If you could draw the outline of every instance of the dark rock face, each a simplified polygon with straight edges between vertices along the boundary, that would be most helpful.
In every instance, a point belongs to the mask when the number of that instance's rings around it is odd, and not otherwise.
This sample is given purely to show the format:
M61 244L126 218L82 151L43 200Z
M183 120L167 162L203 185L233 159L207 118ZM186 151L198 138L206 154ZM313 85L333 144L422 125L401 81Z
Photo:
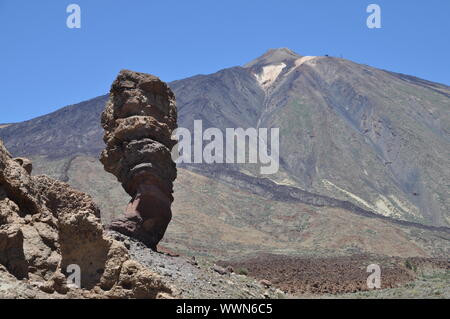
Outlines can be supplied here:
M156 251L156 246L163 236L172 216L171 207L173 200L173 182L176 177L176 166L171 157L171 148L177 143L171 137L173 131L177 126L177 114L174 94L166 84L153 75L122 70L111 87L110 98L103 113L101 122L105 131L104 138L106 148L101 155L101 160L106 171L115 175L125 190L132 198L123 217L112 222L109 228L140 240Z
M0 126L0 138L4 141L5 145L14 156L45 156L51 159L58 159L74 156L78 154L88 154L91 156L97 156L104 146L101 138L103 130L98 122L108 97L104 95L85 102L65 107L54 112L28 121L5 126ZM45 127L45 132L40 131Z

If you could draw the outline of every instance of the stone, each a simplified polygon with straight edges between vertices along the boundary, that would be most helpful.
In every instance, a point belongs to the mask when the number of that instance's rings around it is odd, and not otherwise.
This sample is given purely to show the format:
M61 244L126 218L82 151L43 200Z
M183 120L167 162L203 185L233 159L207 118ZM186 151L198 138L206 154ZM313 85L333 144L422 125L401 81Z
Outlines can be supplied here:
M272 283L268 280L264 280L266 279L262 280L261 279L260 284L267 288L271 287L272 285Z
M126 70L122 70L113 83L110 92L110 96L102 116L101 123L105 131L104 140L106 147L102 153L100 159L106 171L116 176L124 189L131 197L130 201L124 214L110 223L110 229L139 240L152 249L157 251L157 246L163 236L172 217L171 206L173 199L173 183L176 177L176 166L171 157L171 149L177 143L172 138L172 134L177 126L177 115L175 97L168 85L153 75Z
M0 140L0 298L49 298L51 293L51 298L159 298L163 296L171 296L173 288L162 283L160 276L150 271L130 258L126 246L107 235L100 221L100 211L90 196L73 189L67 184L44 175L30 176L31 161L13 159ZM69 269L73 264L80 268L81 288L68 283Z
M212 270L213 270L221 275L225 275L229 273L229 271L225 268L222 267L215 264L214 264L212 268Z
M31 160L30 160L26 158L20 157L16 157L18 158L14 158L14 162L15 160L20 165L26 170L28 174L31 174L33 168Z

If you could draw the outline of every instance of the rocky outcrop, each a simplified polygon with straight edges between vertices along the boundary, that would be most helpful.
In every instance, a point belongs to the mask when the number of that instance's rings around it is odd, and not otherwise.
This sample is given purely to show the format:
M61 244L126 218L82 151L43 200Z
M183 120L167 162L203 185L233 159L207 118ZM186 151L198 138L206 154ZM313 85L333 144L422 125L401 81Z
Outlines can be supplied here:
M177 143L171 137L173 131L177 126L177 115L174 95L168 86L158 78L152 75L126 70L122 70L112 85L110 97L102 116L102 125L105 131L104 140L106 147L102 153L100 159L106 171L115 175L125 190L132 198L124 215L111 223L110 228L121 233L138 239L154 250L164 234L172 216L171 207L173 200L173 182L176 177L176 166L171 157L171 148Z
M31 162L26 159L13 159L0 140L0 298L47 298L51 293L52 298L155 298L172 294L171 288L163 284L159 276L151 272L135 261L130 260L126 247L106 234L100 222L100 213L90 196L72 189L68 185L45 176L31 176ZM68 281L67 278L79 270L79 281Z

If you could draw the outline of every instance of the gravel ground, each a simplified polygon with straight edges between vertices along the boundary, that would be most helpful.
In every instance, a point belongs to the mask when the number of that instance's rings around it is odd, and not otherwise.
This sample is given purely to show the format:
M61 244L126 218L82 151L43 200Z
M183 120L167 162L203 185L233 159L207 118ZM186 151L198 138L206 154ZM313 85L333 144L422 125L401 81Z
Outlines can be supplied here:
M219 298L230 299L234 298L245 299L269 299L288 298L293 297L284 293L280 290L269 286L265 283L261 283L250 277L232 272L228 272L221 274L217 271L222 271L226 269L216 266L211 260L203 258L194 258L182 256L170 256L166 254L154 252L139 242L116 232L110 232L115 239L122 241L129 250L130 256L151 270L161 275L164 281L177 289L177 298L196 299L200 299L205 298L210 299Z
M283 286L283 282L289 286L289 281L278 282L277 278L282 274L286 275L286 269L282 271L278 266L283 266L282 258L276 258L276 262L265 256L263 265L254 261L235 263L216 261L220 266L216 265L212 259L201 257L172 256L166 253L155 253L138 241L114 232L110 232L116 239L123 242L128 249L131 257L155 272L161 275L166 283L176 288L176 297L189 299L216 298L258 299L327 298L450 298L450 274L447 261L432 261L429 266L430 261L419 258L412 258L413 265L417 264L421 270L416 270L416 279L400 280L401 284L398 288L393 284L387 289L346 293L339 293L329 294L326 289L319 294L315 291L296 291ZM338 268L340 260L329 259L329 263ZM235 267L233 272L228 271L224 268L227 264ZM352 266L361 257L353 256L351 262ZM297 270L305 277L308 269ZM241 273L244 268L250 276L234 273ZM394 258L393 264L398 265L398 260ZM387 281L389 272L385 272L385 279ZM256 271L260 265L264 271ZM440 264L438 268L432 266L436 263ZM270 270L269 264L275 268ZM254 278L250 277L253 271ZM322 264L321 269L326 270ZM402 258L401 265L405 262ZM363 276L367 276L365 270ZM303 264L296 265L297 268ZM272 272L276 270L276 275Z
M335 296L323 296L323 298L333 298L380 299L450 299L450 271L437 271L431 275L421 275L415 280L401 287L390 289L377 290L350 294L346 294Z

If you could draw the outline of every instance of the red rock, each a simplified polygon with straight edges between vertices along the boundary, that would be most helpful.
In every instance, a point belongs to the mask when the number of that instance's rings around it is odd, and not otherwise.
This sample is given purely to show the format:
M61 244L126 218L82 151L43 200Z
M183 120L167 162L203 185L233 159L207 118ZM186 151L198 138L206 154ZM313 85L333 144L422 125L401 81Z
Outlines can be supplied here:
M110 224L109 228L139 240L154 250L157 250L157 245L163 237L172 216L171 207L173 200L173 182L176 177L176 165L172 160L170 151L176 142L171 137L173 131L176 127L177 115L174 95L167 84L152 75L123 70L119 74L112 86L110 93L110 98L102 115L102 125L105 130L104 140L107 145L100 158L105 170L115 175L125 190L132 198L124 214Z

